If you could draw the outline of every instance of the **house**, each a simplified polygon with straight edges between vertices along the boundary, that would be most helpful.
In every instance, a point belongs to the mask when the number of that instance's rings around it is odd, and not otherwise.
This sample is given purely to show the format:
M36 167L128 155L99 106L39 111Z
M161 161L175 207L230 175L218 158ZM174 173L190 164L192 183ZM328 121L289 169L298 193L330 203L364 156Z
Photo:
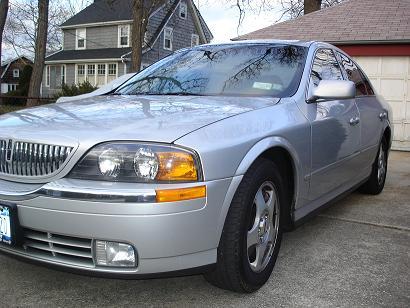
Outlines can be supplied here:
M0 71L1 83L1 94L5 94L12 91L16 90L19 84L20 76L23 70L26 65L33 65L33 62L25 56L21 56L10 60L4 63L2 63Z
M394 129L394 138L393 145L394 149L410 150L410 0L346 0L340 4L302 16L296 19L283 22L249 33L234 39L234 40L253 39L280 39L315 40L324 41L334 44L352 56L368 75L374 87L391 105L393 109Z
M60 26L63 32L63 49L46 57L42 86L42 96L51 96L61 89L61 84L79 84L87 80L94 86L102 86L124 74L130 73L131 63L132 0L95 0L92 4L69 19ZM169 0L155 9L149 18L147 29L144 40L142 64L142 69L167 56L176 50L210 42L213 36L192 0Z

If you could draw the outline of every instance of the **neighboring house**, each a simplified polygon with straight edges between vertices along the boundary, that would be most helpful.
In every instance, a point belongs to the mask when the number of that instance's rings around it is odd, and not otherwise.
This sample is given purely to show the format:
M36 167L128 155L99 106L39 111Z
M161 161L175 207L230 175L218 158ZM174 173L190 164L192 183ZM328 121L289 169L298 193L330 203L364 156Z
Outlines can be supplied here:
M60 90L62 84L78 84L88 80L91 84L99 87L124 74L130 73L131 61L132 0L122 0L118 1L106 0L97 0L61 25L63 33L63 49L46 57L45 68L42 86L42 96L50 96ZM156 9L150 16L144 41L142 64L142 69L181 48L189 47L210 42L212 34L192 0L170 0Z
M394 138L393 147L397 149L410 150L410 0L348 0L338 5L305 15L296 19L279 23L236 38L233 40L252 39L278 39L315 40L324 41L334 44L352 56L368 75L377 91L390 103L393 109L394 129Z
M23 70L26 65L33 65L33 62L29 59L23 56L16 58L11 60L4 63L2 63L0 72L1 76L1 94L5 94L12 91L16 90L19 84L20 76Z

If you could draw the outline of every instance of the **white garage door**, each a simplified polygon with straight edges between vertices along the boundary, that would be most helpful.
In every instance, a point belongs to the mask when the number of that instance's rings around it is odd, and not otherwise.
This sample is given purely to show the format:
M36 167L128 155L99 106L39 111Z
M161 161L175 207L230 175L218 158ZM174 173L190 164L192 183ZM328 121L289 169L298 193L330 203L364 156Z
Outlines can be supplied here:
M367 74L376 90L380 94L389 102L393 110L393 122L394 126L393 149L410 150L410 57L390 57L386 56L380 57L361 57L353 57Z

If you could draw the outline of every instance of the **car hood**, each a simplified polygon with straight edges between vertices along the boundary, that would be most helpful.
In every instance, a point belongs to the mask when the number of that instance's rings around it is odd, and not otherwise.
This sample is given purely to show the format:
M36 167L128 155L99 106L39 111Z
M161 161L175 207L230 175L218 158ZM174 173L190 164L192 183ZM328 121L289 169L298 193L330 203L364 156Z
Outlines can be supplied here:
M100 96L83 100L43 106L19 111L0 116L0 137L28 141L33 140L46 143L55 144L55 142L68 143L87 141L94 144L105 141L114 140L132 140L166 142L172 142L180 137L200 128L225 118L278 103L280 99L270 98L240 97L177 96Z

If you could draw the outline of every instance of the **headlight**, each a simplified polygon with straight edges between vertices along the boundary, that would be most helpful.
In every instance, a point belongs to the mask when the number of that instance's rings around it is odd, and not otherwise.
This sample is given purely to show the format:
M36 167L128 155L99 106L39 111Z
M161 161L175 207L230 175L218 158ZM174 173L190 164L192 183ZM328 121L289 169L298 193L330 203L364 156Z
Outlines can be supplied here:
M117 143L109 143L98 145L88 152L75 167L69 175L70 178L93 180L100 180L122 182L141 182L145 183L150 182L168 183L175 182L191 182L203 180L199 160L197 154L192 151L169 145L163 145L136 143L119 142Z

